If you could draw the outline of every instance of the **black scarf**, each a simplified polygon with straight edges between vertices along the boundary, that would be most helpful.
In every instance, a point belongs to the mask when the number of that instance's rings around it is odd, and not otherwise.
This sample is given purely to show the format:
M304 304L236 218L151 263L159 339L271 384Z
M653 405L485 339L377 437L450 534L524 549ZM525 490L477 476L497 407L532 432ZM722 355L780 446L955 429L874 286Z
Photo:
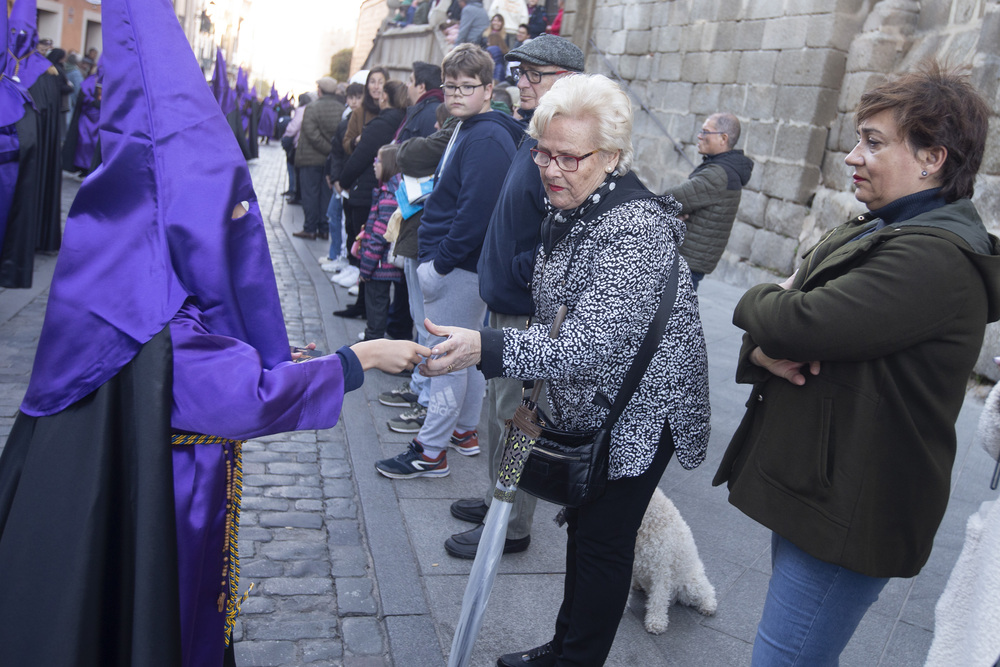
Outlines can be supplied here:
M570 210L557 209L546 196L544 200L546 215L541 224L541 235L544 253L547 255L551 253L553 247L570 232L574 225L588 214L616 188L620 176L613 172L607 176L600 186L577 207Z

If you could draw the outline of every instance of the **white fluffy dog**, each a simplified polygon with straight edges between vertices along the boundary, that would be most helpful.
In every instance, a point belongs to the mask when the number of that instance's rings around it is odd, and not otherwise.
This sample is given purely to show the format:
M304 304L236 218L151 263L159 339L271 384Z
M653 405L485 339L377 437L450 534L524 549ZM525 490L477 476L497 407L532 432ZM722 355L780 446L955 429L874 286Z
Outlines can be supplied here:
M707 578L690 529L672 502L657 487L649 503L637 535L631 588L647 592L645 630L658 635L668 628L668 609L676 600L706 615L714 614L717 607L715 592Z

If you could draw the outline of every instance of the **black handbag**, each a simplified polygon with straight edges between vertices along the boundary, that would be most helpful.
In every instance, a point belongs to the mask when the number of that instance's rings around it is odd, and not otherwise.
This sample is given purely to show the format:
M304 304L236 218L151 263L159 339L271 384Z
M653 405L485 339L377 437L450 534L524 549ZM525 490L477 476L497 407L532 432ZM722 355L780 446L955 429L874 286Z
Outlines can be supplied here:
M544 423L526 461L517 488L539 498L565 507L578 507L599 498L604 492L608 476L608 461L611 432L637 388L661 340L676 297L679 265L678 253L676 253L668 283L662 294L657 312L647 331L606 419L598 429L583 431L565 431ZM601 394L594 402L602 401L607 408L607 399Z

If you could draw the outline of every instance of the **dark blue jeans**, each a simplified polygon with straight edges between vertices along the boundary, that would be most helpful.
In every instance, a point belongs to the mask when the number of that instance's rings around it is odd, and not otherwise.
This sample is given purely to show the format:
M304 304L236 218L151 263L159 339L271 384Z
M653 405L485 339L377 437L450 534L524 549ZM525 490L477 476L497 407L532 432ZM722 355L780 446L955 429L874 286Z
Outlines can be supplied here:
M837 667L841 653L869 608L878 598L888 579L869 577L813 557L782 537L772 534L772 574L761 620L759 624L753 650L752 667L798 666L821 667Z

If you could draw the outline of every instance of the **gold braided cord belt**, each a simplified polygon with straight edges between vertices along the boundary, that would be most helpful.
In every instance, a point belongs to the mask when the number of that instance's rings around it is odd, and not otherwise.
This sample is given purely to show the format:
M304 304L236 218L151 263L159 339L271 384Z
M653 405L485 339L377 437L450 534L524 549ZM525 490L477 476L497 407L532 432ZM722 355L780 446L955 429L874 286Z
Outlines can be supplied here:
M198 434L172 434L171 444L176 446L221 444L226 461L226 509L223 548L223 565L218 602L218 610L225 613L225 646L229 646L230 640L241 605L247 598L253 587L252 583L243 596L238 595L240 569L239 562L238 537L243 480L242 463L242 446L245 441Z

